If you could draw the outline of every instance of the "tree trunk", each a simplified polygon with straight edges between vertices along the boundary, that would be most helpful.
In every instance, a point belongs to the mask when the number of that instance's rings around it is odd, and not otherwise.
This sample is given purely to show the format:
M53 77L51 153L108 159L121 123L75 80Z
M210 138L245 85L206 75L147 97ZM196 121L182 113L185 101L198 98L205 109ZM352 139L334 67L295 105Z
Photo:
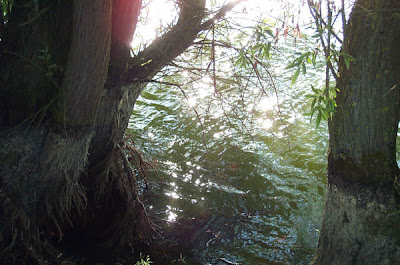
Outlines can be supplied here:
M330 145L328 156L328 190L318 248L313 264L397 264L400 259L400 230L398 224L400 220L399 189L397 178L399 171L396 161L396 142L400 111L400 91L398 87L400 80L400 51L398 47L400 40L400 19L398 15L400 2L396 0L358 0L355 4L346 31L343 52L350 54L354 59L348 70L343 60L340 63L337 87L340 91L337 97L337 111L329 123Z
M134 58L130 58L130 44L141 5L141 0L75 0L45 1L15 0L7 23L1 25L0 106L0 236L0 264L39 263L61 264L65 260L59 249L59 239L65 251L69 251L74 245L80 252L84 245L108 247L122 243L129 243L134 239L143 239L153 231L137 193L135 179L121 146L130 115L137 98L149 80L163 67L190 46L199 32L210 26L212 21L221 17L241 0L228 4L215 16L205 22L205 0L190 0L182 1L179 21L171 30Z
M1 217L2 233L1 250L12 255L2 255L3 263L8 264L12 262L7 257L20 258L18 253L33 258L29 263L56 254L49 243L57 238L62 239L64 229L74 223L75 215L82 213L87 204L87 199L81 179L87 166L88 152L93 134L93 126L108 68L111 33L111 0L91 1L74 1L72 23L71 18L61 19L54 25L50 23L54 17L48 13L68 4L69 0L56 5L32 7L33 1L15 1L14 17L7 26L7 36L5 56L5 66L1 70L1 94L3 98L12 95L3 106L6 110L7 115L2 125L0 136L2 145L0 149L1 164L0 165L2 210ZM66 44L62 53L69 52L68 58L55 52L61 45L55 38L59 33L52 30L71 26L72 41L70 49ZM67 69L58 78L53 71L57 67ZM38 91L45 96L47 100L35 100ZM24 11L22 15L15 13L21 9Z
M61 113L57 117L59 122L66 126L92 126L94 121L104 84L106 80L110 55L111 27L111 20L112 0L93 1L89 0L81 0L79 1L74 1L74 10L72 36L72 40L66 68L62 85L62 92L59 109Z

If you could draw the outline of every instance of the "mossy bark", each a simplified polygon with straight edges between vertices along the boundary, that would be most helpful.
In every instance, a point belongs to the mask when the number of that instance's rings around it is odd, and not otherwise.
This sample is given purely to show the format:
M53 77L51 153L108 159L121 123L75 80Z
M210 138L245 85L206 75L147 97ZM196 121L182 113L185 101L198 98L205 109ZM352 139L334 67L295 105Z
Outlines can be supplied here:
M400 19L399 14L400 2L396 0L357 0L355 4L349 22L346 27L343 51L355 58L348 69L343 61L340 62L337 87L340 91L337 97L337 111L329 123L330 143L328 158L328 190L319 244L314 264L396 264L400 257L400 234L395 225L399 220L400 207L398 199L397 178L399 171L396 161L396 142L400 111L400 53L398 47L400 40Z

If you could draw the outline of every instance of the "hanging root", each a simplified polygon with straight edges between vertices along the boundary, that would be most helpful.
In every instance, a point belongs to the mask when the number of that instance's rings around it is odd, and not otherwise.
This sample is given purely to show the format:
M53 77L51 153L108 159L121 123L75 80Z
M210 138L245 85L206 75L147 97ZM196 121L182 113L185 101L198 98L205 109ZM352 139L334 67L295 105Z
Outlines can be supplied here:
M36 132L23 133L19 135L1 135L0 147L0 264L65 264L68 260L64 252L68 254L77 242L81 244L91 244L95 247L112 247L131 244L135 241L150 241L157 233L157 228L149 218L138 194L137 176L146 179L146 168L154 168L142 159L139 152L125 144L113 150L111 167L102 174L92 176L86 170L90 134L82 135L75 131L68 134L53 133L40 129ZM70 241L74 236L78 241ZM82 245L77 248L87 247Z
M113 236L112 241L117 242L120 244L130 244L134 241L150 241L158 232L158 227L151 221L139 196L138 188L137 175L142 176L146 181L146 171L150 164L144 161L138 152L126 144L123 144L116 153L118 158L114 160L114 164L110 172L111 183L115 186L113 190L114 195L113 200L120 200L118 203L123 214L114 227L113 225ZM133 159L131 154L135 155L135 161L139 161L139 163L132 163ZM115 196L116 192L119 196Z
M158 234L158 227L151 221L139 196L139 185L137 181L138 171L145 172L145 167L138 168L138 166L130 162L131 149L127 149L121 143L114 151L111 165L104 175L87 176L85 186L87 190L88 206L82 220L78 221L77 229L73 230L73 242L82 237L86 237L86 244L90 244L99 249L111 249L122 245L129 246L134 245L139 242L148 242ZM71 234L65 236L70 239Z
M151 169L155 170L156 174L159 178L161 180L162 180L161 176L158 173L155 167L150 163L144 160L142 156L138 150L133 147L133 146L135 142L132 135L126 134L125 135L127 139L128 137L127 141L120 143L120 148L123 149L127 156L130 163L133 165L138 176L144 179L147 188L148 185L146 171L147 173L147 170Z

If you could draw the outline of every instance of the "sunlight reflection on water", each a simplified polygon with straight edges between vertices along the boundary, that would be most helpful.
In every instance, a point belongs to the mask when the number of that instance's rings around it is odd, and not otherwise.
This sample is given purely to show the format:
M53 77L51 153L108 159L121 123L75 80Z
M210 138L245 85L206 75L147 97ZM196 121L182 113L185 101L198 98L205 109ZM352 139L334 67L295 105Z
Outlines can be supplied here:
M307 264L312 257L318 236L315 230L319 225L325 187L326 154L328 135L326 125L322 123L318 130L303 114L308 104L304 97L308 85L305 81L292 88L282 85L278 99L274 93L249 101L238 101L238 93L229 93L225 96L234 103L226 104L207 102L214 94L214 88L206 78L196 89L188 90L189 100L178 91L156 86L146 88L136 105L130 125L137 146L150 160L157 158L156 166L164 182L158 183L156 177L145 195L150 214L173 223L191 219L202 221L215 233L220 232L221 239L209 247L204 255L205 242L201 243L196 250L210 263L223 256L245 264ZM246 120L236 108L241 104L252 120ZM259 91L250 91L251 95L260 95ZM196 108L201 119L193 112L192 107Z

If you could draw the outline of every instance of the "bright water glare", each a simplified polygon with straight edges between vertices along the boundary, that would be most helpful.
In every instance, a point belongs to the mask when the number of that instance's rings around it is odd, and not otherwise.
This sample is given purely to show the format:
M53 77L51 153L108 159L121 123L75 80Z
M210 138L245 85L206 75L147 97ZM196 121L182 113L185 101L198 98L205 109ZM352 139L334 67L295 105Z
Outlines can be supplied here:
M302 76L294 86L290 86L292 71L285 69L296 50L301 48L292 38L282 40L282 49L273 54L270 72L277 77L276 90L271 90L254 100L243 99L241 108L236 107L238 92L228 90L224 92L228 102L222 103L216 99L212 79L206 75L196 83L185 88L188 98L176 88L149 84L137 102L128 127L135 138L135 145L157 169L162 180L153 172L149 188L143 194L149 212L154 219L178 228L180 240L202 259L203 264L226 264L226 261L239 264L309 264L317 243L325 191L325 176L328 133L324 122L317 130L304 113L308 112L309 104L305 96L311 84L319 85L323 83L324 68L321 64L313 70L309 69L306 76ZM277 7L273 5L266 5L264 1L247 1L236 9L241 18L248 15L251 8L264 10ZM259 88L249 86L246 94L261 95ZM228 64L223 70L228 77L232 70ZM181 71L181 79L189 78L190 73ZM168 5L172 2L158 1ZM292 0L292 5L300 2Z

